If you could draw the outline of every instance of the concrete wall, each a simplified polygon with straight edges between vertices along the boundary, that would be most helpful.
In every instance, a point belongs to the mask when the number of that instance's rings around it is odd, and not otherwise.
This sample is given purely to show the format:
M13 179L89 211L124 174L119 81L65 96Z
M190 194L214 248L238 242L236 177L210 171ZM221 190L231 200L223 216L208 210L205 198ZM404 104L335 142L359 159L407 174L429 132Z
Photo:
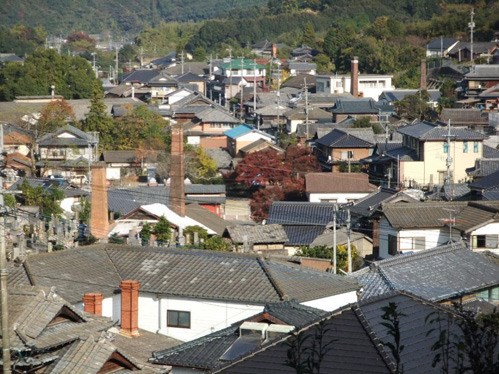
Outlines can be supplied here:
M370 193L364 193L309 193L309 202L316 202L327 201L341 203L345 203L357 200L366 196Z

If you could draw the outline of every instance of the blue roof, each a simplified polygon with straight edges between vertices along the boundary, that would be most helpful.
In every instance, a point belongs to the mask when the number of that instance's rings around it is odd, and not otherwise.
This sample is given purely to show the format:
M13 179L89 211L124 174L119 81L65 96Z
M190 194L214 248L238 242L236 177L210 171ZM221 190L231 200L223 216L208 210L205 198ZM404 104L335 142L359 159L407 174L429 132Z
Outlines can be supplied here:
M242 124L232 129L225 131L223 134L230 138L236 138L240 136L244 135L254 130L255 130L255 128L249 125L245 124Z

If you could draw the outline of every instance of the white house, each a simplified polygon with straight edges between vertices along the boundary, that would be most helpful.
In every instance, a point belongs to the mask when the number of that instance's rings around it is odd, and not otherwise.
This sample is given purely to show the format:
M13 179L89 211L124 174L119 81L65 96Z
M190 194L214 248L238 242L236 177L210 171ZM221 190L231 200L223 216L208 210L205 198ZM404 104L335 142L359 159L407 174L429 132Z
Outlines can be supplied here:
M364 173L349 173L325 172L323 173L308 173L306 176L306 192L310 202L329 202L343 204L353 202L364 197L377 190L376 186L369 183L369 176Z
M455 217L467 206L466 202L427 202L423 203L388 204L383 207L383 216L380 220L379 227L379 257L386 258L402 253L425 250L446 244L451 240L457 242L461 239L459 232L454 228L449 227L449 223L455 222Z
M360 96L371 98L374 100L378 100L383 91L392 90L395 88L392 84L392 75L358 74L358 91ZM351 75L316 75L316 93L326 93L330 94L337 93L347 93L351 92L351 85L352 79Z
M137 283L135 293L138 300L134 302L138 328L167 335L183 341L188 341L227 327L232 323L261 312L266 304L295 299L300 304L328 311L334 310L357 300L357 291L361 288L356 281L332 274L304 268L260 257L202 250L174 249L162 249L101 244L70 251L59 251L29 256L25 263L26 272L37 277L30 277L30 282L37 285L56 286L59 294L83 309L83 295L90 293L103 294L102 315L111 317L116 321L120 321L122 313L121 297L118 291L124 280L130 280Z

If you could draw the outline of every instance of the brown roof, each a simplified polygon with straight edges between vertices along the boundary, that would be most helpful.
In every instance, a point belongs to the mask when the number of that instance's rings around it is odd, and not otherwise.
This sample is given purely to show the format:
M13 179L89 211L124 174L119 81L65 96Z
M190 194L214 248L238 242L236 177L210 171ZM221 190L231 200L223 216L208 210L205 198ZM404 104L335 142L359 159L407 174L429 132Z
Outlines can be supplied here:
M363 173L309 173L306 177L306 191L309 193L331 193L362 192L369 193L377 190L377 186L369 183L368 175Z

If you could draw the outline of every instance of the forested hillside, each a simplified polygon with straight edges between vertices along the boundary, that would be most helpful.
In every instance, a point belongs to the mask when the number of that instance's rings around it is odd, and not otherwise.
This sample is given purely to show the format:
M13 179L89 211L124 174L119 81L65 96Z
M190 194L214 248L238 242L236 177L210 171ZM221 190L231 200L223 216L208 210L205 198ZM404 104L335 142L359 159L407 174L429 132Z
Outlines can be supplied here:
M196 21L214 18L233 9L242 9L258 5L266 4L268 0L134 0L2 0L0 4L0 24L9 27L22 23L32 26L41 26L50 34L65 34L73 30L83 30L89 33L98 33L104 30L109 30L119 34L130 32L137 32L146 27L155 27L162 21L177 21L182 22L191 20Z

